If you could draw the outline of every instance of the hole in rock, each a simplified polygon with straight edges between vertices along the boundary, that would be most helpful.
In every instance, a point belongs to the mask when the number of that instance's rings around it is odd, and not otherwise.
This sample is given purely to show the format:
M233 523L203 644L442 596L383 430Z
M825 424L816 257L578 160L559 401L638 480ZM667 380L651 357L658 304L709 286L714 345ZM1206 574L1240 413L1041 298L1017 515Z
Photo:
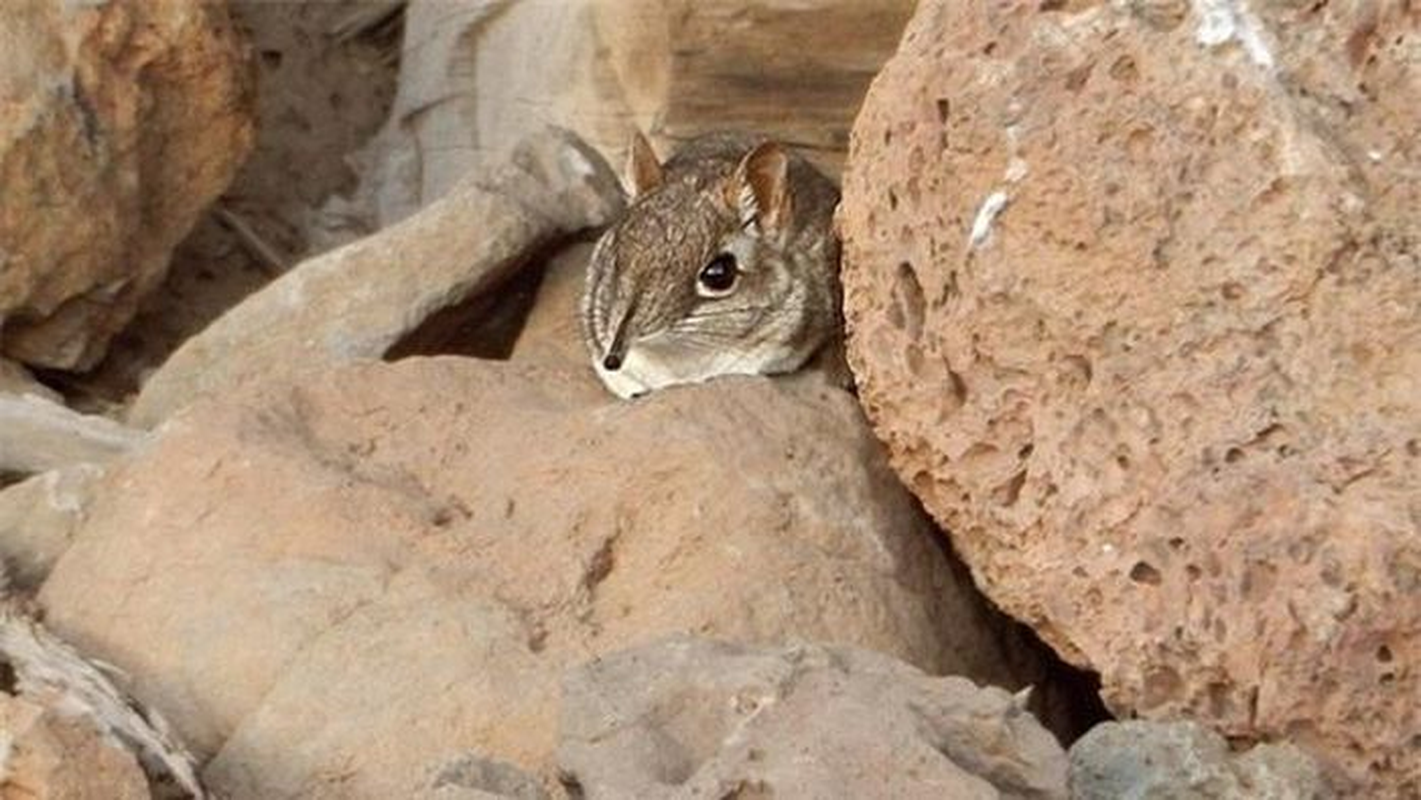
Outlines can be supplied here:
M1139 561L1130 569L1129 576L1132 581L1148 585L1156 586L1162 584L1162 577L1157 568L1145 561Z
M898 311L898 316L902 321L904 331L914 342L920 338L925 314L925 300L923 291L912 264L905 261L899 263L895 275L895 281L893 294L894 306Z
M18 679L13 667L9 662L4 661L0 661L0 690L7 694L13 694L17 693L17 688Z
M495 286L472 297L434 312L387 350L383 360L394 361L413 356L456 355L491 360L505 360L509 358L523 330L538 294L549 258L563 248L550 248L532 257L525 265L513 268L510 277Z
M1393 654L1391 650L1386 644L1382 644L1377 649L1375 655L1377 661L1381 663L1390 663L1393 659Z
M1139 78L1139 73L1137 65L1134 59L1130 55L1125 55L1116 60L1111 66L1109 72L1112 78L1120 82L1131 83L1135 81Z
M1026 470L1020 470L1004 483L996 488L993 494L997 504L1006 507L1014 506L1018 500L1027 477Z
M946 98L937 98L936 105L937 115L940 123L946 125L948 122L950 114L950 100Z

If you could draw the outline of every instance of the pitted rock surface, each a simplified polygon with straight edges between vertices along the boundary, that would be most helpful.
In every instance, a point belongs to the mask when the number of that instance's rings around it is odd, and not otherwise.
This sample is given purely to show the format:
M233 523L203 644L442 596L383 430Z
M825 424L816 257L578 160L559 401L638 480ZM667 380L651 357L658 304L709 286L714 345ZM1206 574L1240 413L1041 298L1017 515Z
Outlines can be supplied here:
M1292 740L1373 796L1421 793L1421 670L1421 457L1421 226L1414 212L1421 70L1414 16L1393 7L1271 6L1256 13L1244 3L965 4L937 1L922 4L897 55L876 80L855 128L841 214L850 356L867 410L898 472L946 529L986 593L1073 661L1100 671L1107 700L1118 711L1153 718L1194 717L1232 738Z

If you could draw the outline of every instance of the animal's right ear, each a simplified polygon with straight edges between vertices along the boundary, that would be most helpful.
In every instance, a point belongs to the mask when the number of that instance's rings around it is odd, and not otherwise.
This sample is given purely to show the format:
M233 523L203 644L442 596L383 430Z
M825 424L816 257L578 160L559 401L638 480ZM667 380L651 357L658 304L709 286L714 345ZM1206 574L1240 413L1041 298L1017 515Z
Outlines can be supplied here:
M634 199L641 196L654 189L662 183L664 176L663 170L650 144L640 131L635 131L629 144L625 179L630 196Z

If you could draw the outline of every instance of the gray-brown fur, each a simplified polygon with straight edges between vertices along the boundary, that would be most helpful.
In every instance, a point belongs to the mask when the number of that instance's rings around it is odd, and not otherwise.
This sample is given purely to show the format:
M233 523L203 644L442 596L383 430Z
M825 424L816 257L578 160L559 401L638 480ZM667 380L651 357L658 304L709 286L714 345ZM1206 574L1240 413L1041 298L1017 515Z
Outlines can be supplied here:
M639 177L655 184L634 198L625 217L604 234L592 255L583 310L584 331L595 367L613 392L628 396L669 384L702 380L719 374L784 372L799 368L839 327L838 244L832 232L832 218L838 195L834 185L808 162L758 137L715 133L689 141L659 171L655 163L632 164L632 183ZM728 295L708 298L701 272L711 260L729 251L734 257L736 280Z

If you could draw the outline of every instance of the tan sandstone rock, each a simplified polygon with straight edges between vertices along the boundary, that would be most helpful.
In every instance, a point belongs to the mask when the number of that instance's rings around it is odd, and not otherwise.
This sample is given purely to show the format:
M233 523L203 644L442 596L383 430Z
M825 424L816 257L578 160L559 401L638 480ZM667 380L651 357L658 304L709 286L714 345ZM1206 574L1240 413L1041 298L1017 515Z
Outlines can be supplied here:
M223 395L245 381L301 374L311 369L352 360L379 358L433 315L492 289L526 266L533 255L568 234L605 225L621 211L622 199L615 175L597 153L568 131L554 129L527 136L508 162L464 175L457 189L417 215L378 233L303 262L229 311L184 344L146 381L128 416L139 426L150 427L198 398Z
M95 364L111 338L135 313L139 300L163 279L170 253L210 201L225 187L250 147L253 136L250 83L244 47L222 3L159 0L70 3L57 0L19 0L0 7L0 203L0 350L16 360L45 367L82 368Z
M681 636L607 657L571 671L565 681L559 761L563 781L576 787L576 796L595 800L750 797L813 800L825 798L1065 799L1068 761L1058 742L1009 693L956 677L935 678L882 654L850 648L802 645L780 648L750 648Z
M1421 583L1421 271L1415 203L1421 72L1414 16L1392 6L1274 4L1256 14L1244 3L996 4L925 2L897 55L876 81L855 129L842 211L850 353L864 403L899 472L946 529L986 593L1075 662L1099 670L1112 707L1151 718L1193 716L1234 739L1293 740L1369 796L1414 796L1421 791Z
M0 798L8 800L145 800L150 797L147 780L133 755L116 743L106 741L97 730L82 719L67 717L58 710L39 702L0 693L0 738L4 743L0 757Z
M566 666L668 633L689 632L742 641L822 640L882 650L934 673L951 672L1012 686L1039 678L1039 665L1014 642L933 544L931 527L890 473L851 396L812 378L725 380L625 403L607 396L585 365L436 358L312 371L289 383L253 385L199 403L165 423L150 450L111 467L88 515L39 596L49 625L84 651L124 668L136 695L166 713L209 764L204 774L213 790L231 797L401 797L434 791L432 781L470 753L550 777L559 679Z
M846 148L849 126L872 76L894 48L914 4L911 0L802 0L790 4L736 0L413 0L407 8L399 90L387 125L367 153L362 198L354 207L340 199L331 207L332 226L352 215L367 216L369 228L388 225L446 194L463 171L503 159L517 140L546 123L570 128L620 164L632 130L649 132L664 156L676 141L715 129L759 130L802 148L805 154L837 174Z

